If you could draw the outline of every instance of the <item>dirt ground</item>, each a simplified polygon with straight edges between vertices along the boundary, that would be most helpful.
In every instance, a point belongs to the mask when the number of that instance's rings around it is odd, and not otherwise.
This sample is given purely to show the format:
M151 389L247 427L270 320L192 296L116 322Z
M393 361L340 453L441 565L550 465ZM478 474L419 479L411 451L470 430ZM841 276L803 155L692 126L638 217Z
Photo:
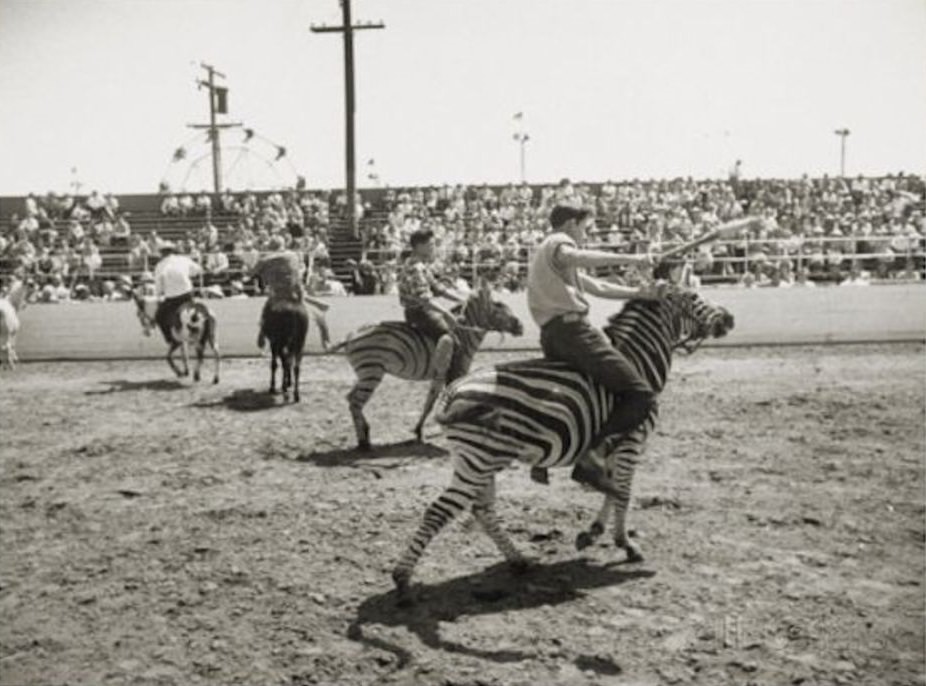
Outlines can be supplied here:
M506 471L499 483L500 513L515 541L539 563L527 577L511 577L490 541L465 518L447 529L431 546L416 574L418 605L397 609L388 574L427 505L449 480L450 467L437 426L429 424L426 445L407 444L426 387L387 379L368 407L376 451L358 455L344 398L353 380L343 357L306 358L300 406L266 396L267 360L228 360L219 386L175 382L163 362L34 363L0 374L0 523L0 684L16 684L288 684L430 684L452 686L536 684L924 684L924 422L926 359L922 345L706 349L677 362L661 402L662 420L638 473L630 522L647 561L624 565L609 536L578 554L573 537L590 522L600 499L571 482L567 471L552 472L550 486L533 484L523 466ZM477 356L479 366L525 354Z

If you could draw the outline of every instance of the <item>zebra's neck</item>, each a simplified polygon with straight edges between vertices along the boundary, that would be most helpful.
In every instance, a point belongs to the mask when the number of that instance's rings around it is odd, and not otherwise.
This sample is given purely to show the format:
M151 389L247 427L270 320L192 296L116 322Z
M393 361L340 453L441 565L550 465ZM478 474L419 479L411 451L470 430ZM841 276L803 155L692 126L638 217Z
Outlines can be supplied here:
M468 368L471 361L482 342L485 336L486 332L479 324L478 307L477 303L469 302L463 306L462 317L463 325L471 328L457 330L457 340L460 347L460 354L465 364L465 368Z
M665 306L654 306L641 301L631 301L609 328L616 346L631 361L639 372L645 377L656 392L661 392L665 384L671 367L672 350L678 334Z

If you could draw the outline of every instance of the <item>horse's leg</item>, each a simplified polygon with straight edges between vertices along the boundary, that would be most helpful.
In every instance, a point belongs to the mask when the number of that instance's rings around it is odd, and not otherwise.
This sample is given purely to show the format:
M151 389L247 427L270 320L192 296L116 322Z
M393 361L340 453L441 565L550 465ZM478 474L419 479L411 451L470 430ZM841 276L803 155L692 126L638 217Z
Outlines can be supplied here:
M299 388L300 380L300 370L302 355L302 351L300 350L293 354L293 371L294 377L293 400L298 403L300 400L300 392Z
M188 343L185 338L181 342L180 347L182 355L181 356L183 364L183 376L189 376L189 348Z
M383 367L376 365L355 369L358 378L347 397L358 441L358 448L366 450L370 448L370 427L363 414L363 408L384 377L385 371Z
M473 516L505 557L513 571L520 573L526 570L529 565L528 561L517 549L502 528L500 520L495 509L495 478L493 473L489 482L479 495L472 508Z
M271 341L271 378L269 392L271 395L276 393L276 376L278 365L278 350L275 341Z
M427 418L431 411L441 391L445 385L445 379L442 375L432 380L420 417L414 429L415 436L417 442L423 441L423 428Z
M183 372L179 368L173 358L173 354L180 345L176 342L172 342L169 344L168 351L166 357L168 363L171 368L178 377L184 376Z
M209 334L207 338L214 355L215 365L213 384L219 383L220 371L220 353L216 337L216 320L211 317L208 321L209 330Z
M198 340L196 346L196 363L194 371L194 381L200 381L200 373L204 358L205 342L204 338L201 336Z
M467 466L459 456L454 457L454 473L450 486L426 509L419 527L392 573L400 604L406 605L411 603L410 582L414 569L429 543L445 525L478 499L493 477L495 472L490 469L487 473L474 474L468 471L467 477L461 479L460 470Z
M284 348L281 352L281 359L283 379L282 386L282 390L284 394L288 394L292 384L292 374L291 369L292 359L288 349Z

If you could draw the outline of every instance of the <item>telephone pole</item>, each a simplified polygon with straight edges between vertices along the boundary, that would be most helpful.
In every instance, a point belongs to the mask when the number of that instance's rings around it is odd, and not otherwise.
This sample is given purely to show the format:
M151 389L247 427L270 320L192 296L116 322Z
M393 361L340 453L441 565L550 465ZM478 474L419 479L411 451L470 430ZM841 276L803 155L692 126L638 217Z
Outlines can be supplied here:
M353 235L357 237L356 214L356 184L354 130L355 101L354 84L353 30L382 29L386 27L382 22L372 23L368 22L356 24L352 24L350 0L340 0L342 11L342 26L311 26L310 31L317 33L343 33L345 80L346 174L348 222Z
M207 129L212 148L213 177L214 191L218 195L222 189L221 166L221 151L219 133L222 128L240 127L241 123L232 123L216 124L216 113L227 114L227 88L215 85L215 76L225 79L225 75L218 71L210 65L201 62L200 66L208 72L208 80L197 80L198 86L207 88L209 97L210 120L209 124L188 124L189 128L200 129Z
M841 137L840 171L840 176L845 177L845 154L846 138L851 133L849 129L845 128L835 130L835 134Z

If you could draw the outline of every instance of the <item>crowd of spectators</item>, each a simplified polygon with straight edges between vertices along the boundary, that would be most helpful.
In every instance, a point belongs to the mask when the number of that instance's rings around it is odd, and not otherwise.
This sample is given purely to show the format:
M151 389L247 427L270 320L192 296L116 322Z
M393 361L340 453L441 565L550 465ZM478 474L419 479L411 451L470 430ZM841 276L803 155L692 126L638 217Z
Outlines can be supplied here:
M332 272L329 231L346 213L346 195L300 189L266 193L162 193L156 225L171 227L171 235L162 237L147 218L137 231L113 194L27 196L23 208L0 225L0 273L16 272L37 282L39 299L49 301L128 298L132 288L147 281L166 239L204 265L203 294L218 297L253 295L260 290L249 274L275 236L304 256L309 290L318 294L392 294L396 288L396 275L411 232L424 227L432 231L446 278L464 292L477 277L487 278L502 290L517 291L524 287L528 257L547 231L550 208L561 202L593 207L597 223L589 242L628 252L658 252L681 242L692 240L722 223L748 214L764 216L766 229L741 239L708 243L692 254L687 274L691 283L734 283L745 287L869 283L873 279L923 279L925 178L900 174L877 178L835 178L779 180L666 180L595 184L561 183L547 186L454 186L383 190L362 194L355 212L361 219L362 255L346 263L347 277L343 283ZM612 278L632 284L648 277L645 273L613 271Z
M712 242L701 247L692 257L692 277L706 282L741 283L746 286L848 281L869 278L922 278L924 222L924 178L902 175L879 178L838 178L742 181L736 178L723 181L668 180L576 185L566 180L548 187L510 186L500 188L464 186L386 191L378 209L383 221L368 227L364 235L364 255L374 273L384 275L395 268L412 230L431 228L443 263L468 277L486 276L510 290L522 289L529 253L543 239L552 205L573 202L596 210L596 232L589 241L627 252L656 252L696 238L724 222L750 213L764 216L767 229L741 240ZM623 278L633 281L644 275L626 274Z
M257 194L224 192L214 208L210 194L164 194L160 204L161 217L154 220L155 225L170 227L172 235L162 237L156 227L133 232L129 212L121 212L116 197L95 192L82 199L50 193L41 199L31 194L25 199L23 213L14 213L0 228L0 273L14 273L37 283L37 300L49 302L72 300L106 300L130 298L131 288L150 281L151 271L166 241L204 266L201 285L204 295L218 297L256 293L261 286L250 277L252 268L278 235L287 247L304 255L312 286L322 293L337 293L343 286L333 278L328 250L329 202L328 193L297 192ZM111 256L110 264L104 266L104 256Z

